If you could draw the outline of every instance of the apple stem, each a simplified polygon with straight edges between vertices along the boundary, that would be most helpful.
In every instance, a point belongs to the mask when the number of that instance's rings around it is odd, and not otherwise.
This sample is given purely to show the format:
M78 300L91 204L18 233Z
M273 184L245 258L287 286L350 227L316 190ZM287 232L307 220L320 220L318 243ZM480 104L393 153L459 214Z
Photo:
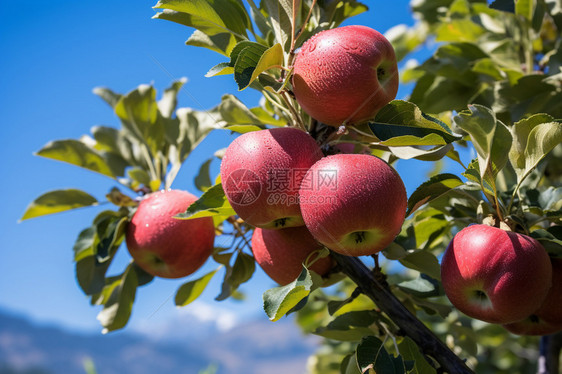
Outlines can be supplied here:
M293 118L294 124L297 127L305 131L306 132L307 131L306 127L303 122L302 124L301 118L292 104L290 98L287 98L288 93L285 91L280 93L280 96L289 110Z
M374 302L380 310L386 314L400 329L415 342L423 353L434 358L446 372L458 374L475 374L464 361L454 353L428 328L402 304L398 298L376 278L371 270L359 259L355 257L346 256L333 252L332 256L341 267L343 272L358 285L362 292Z
M384 68L380 67L378 68L377 69L377 78L379 82L384 81L384 77L386 72Z
M381 271L381 266L380 268L379 262L378 253L374 254L371 256L373 257L375 266L374 267L374 271Z
M312 14L312 12L316 4L317 0L313 0L306 18L301 26L298 34L294 36L294 24L293 26L293 30L291 43L291 47L289 55L288 65L291 66L295 55L295 52L296 42L302 34L306 29L306 26Z
M339 138L343 135L343 133L339 133L339 131L334 131L334 127L330 127L326 129L323 134L316 134L319 135L324 135L322 136L317 136L316 139L324 139L319 141L319 145L322 149L323 148Z
M250 231L244 223L240 223L238 220L233 217L229 217L227 220L233 227L235 231L234 236L242 238L243 241L247 247L251 249L251 244L246 237L246 234Z
M365 240L365 236L367 234L363 231L359 231L354 233L353 234L355 238L355 243L360 244L358 243L363 243Z

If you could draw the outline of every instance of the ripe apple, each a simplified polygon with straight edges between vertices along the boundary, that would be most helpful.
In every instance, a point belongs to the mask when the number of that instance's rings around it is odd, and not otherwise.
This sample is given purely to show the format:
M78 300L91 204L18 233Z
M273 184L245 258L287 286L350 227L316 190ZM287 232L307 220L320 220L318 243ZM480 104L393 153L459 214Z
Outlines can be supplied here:
M441 277L445 293L453 305L460 311L471 317L493 323L506 324L522 320L531 315L544 300L551 286L552 280L552 267L550 259L544 248L537 240L525 235L482 224L467 226L454 236L443 257L441 267Z
M407 198L405 187L398 173L384 161L374 156L361 154L336 154L321 159L311 167L301 185L300 194L301 211L306 226L317 240L335 252L350 256L369 255L379 252L389 245L400 231L405 217Z
M191 274L201 267L213 251L214 245L215 230L212 218L205 217L188 220L183 220L172 218L177 214L183 212L198 198L186 191L176 190L167 190L152 193L146 196L140 203L126 231L126 242L128 250L136 263L143 269L153 275L165 278L180 278Z
M246 222L257 227L271 229L300 226L304 225L300 211L298 200L298 193L300 184L308 168L323 156L322 151L312 137L305 132L296 128L283 127L257 131L246 133L235 139L228 147L222 160L220 171L223 186L226 196L236 213Z
M285 285L294 281L302 271L302 265L313 252L324 247L316 241L304 226L273 230L256 228L252 237L252 248L254 255L256 261L268 276L281 285ZM310 268L310 269L321 275L325 275L334 265L333 260L329 257L325 257L316 260ZM309 259L313 261L314 257Z
M539 308L533 314L522 321L504 325L507 330L518 335L545 335L554 333L562 330L562 259L558 258L552 258L552 285L545 299Z
M344 123L359 123L370 119L384 106L396 97L399 81L397 64L394 50L390 42L379 32L368 27L355 25L336 28L320 32L305 42L295 58L294 73L292 79L293 91L297 101L310 116L325 124L338 127Z

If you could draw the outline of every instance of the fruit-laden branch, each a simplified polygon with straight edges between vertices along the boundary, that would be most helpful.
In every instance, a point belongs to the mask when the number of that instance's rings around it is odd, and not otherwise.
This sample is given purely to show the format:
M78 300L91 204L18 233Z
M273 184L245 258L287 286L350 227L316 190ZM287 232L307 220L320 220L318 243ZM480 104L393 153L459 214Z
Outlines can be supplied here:
M388 315L395 324L421 348L424 353L434 358L442 367L447 372L457 374L474 374L472 370L456 355L432 332L403 305L390 290L385 287L380 281L376 279L372 271L364 265L362 261L357 258L346 256L332 252L332 256L342 268L343 272L351 278L358 286L364 294L374 301L381 311Z

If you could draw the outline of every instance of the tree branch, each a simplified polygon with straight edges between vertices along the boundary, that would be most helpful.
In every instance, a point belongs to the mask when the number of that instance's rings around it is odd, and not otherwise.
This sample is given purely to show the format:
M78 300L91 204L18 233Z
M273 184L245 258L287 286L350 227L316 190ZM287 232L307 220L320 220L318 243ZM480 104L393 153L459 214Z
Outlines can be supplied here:
M358 286L364 294L374 301L380 310L390 317L393 322L408 336L419 346L424 353L434 358L441 366L445 371L454 374L474 374L474 372L456 355L430 330L401 303L392 292L379 282L361 260L357 258L346 256L332 252L332 256L342 268L343 272L351 278Z
M540 355L538 363L538 374L554 374L559 373L560 354L562 350L562 331L552 335L542 336L540 342Z

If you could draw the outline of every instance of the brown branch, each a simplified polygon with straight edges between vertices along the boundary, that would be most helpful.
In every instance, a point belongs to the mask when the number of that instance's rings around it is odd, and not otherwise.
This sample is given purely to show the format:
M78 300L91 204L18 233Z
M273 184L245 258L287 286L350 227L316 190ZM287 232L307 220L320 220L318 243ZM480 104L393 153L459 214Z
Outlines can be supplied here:
M558 333L541 337L540 346L540 355L538 365L538 374L556 374L560 372L560 356L562 349L562 332L558 332Z
M430 330L400 302L392 292L381 284L374 276L371 270L358 258L341 255L333 252L332 256L341 267L343 272L355 282L364 294L374 301L378 308L383 312L409 337L416 343L425 354L434 358L446 372L453 374L474 374L474 372L467 366L463 360L456 355Z

